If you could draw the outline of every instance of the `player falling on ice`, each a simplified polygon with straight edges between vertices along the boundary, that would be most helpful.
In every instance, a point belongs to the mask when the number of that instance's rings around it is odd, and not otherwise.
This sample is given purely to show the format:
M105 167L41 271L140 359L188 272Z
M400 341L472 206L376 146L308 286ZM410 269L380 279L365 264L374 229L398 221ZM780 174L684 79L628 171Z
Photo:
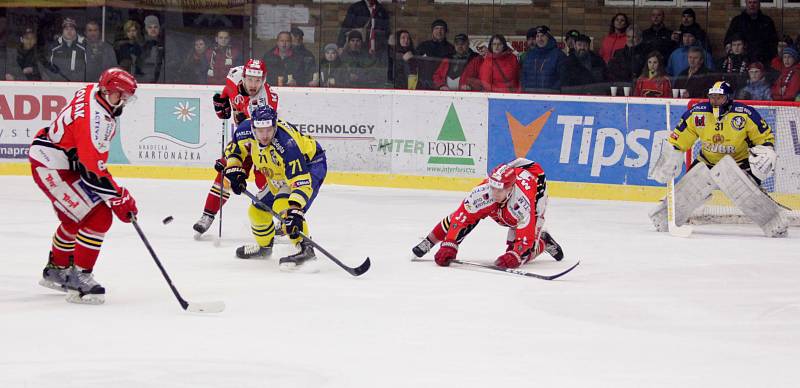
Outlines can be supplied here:
M698 139L702 143L701 151L686 173L675 186L675 223L679 226L686 223L694 210L703 204L711 195L714 189L719 188L748 217L761 227L768 237L786 237L788 223L779 205L760 189L761 181L769 177L774 171L777 156L774 150L774 136L772 130L753 107L732 100L732 87L726 82L718 81L708 91L708 101L696 104L683 115L679 123L666 140L651 176L658 182L666 183L681 173L685 153ZM667 203L663 200L650 213L650 218L658 231L667 231Z
M563 251L548 232L542 230L547 202L546 180L544 172L539 164L523 158L519 158L509 163L497 166L483 182L474 188L462 202L458 209L438 223L427 237L411 250L416 257L422 257L437 243L441 242L440 247L435 256L436 263L441 266L448 266L452 260L456 259L459 244L473 230L480 220L489 217L502 226L508 227L507 251L496 259L495 265L505 268L516 268L534 259L543 251L547 251L552 257L559 261L563 259Z
M231 119L232 115L237 126L250 116L248 107L251 103L270 106L277 111L278 107L278 96L270 89L270 85L266 81L267 70L263 61L256 59L251 59L243 66L238 66L230 69L223 91L213 96L214 109L218 117L223 120ZM222 172L225 167L225 159L222 157L216 161L214 166L218 173L206 199L202 216L192 227L200 236L209 229L216 215L229 197L229 193L226 186L228 182L224 181ZM257 187L262 190L266 183L266 177L258 171L254 172ZM248 174L253 161L247 158L243 162L243 168Z
M300 252L280 259L279 263L282 270L292 270L315 258L313 247L300 237L298 231L308 236L308 227L304 216L316 197L327 173L327 164L324 150L316 140L302 133L291 124L277 118L275 110L268 105L252 106L251 118L238 126L233 141L226 150L227 166L224 171L225 178L230 181L231 189L237 195L245 191L247 173L243 166L246 159L252 158L254 167L269 178L268 183L257 195L262 203L284 217L282 225L284 231L299 248ZM256 243L242 246L236 250L236 256L243 259L271 256L275 230L272 215L251 203L248 211L252 230Z
M37 133L30 148L29 157L33 179L50 201L61 223L53 236L50 254L40 285L67 293L66 301L75 303L100 304L104 302L105 289L94 278L92 273L106 233L112 224L112 212L123 222L130 222L137 213L136 203L128 190L118 185L106 168L109 150L124 106L132 101L138 85L133 76L120 68L110 68L102 73L97 84L91 84L78 90L71 101L50 125Z

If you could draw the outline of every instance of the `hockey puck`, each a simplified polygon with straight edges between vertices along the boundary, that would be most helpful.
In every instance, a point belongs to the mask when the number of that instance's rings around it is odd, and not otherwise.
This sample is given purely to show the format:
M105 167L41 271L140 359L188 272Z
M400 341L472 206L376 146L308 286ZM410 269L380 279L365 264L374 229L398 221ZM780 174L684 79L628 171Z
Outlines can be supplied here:
M165 225L173 221L173 217L172 216L168 216L163 219L162 223Z

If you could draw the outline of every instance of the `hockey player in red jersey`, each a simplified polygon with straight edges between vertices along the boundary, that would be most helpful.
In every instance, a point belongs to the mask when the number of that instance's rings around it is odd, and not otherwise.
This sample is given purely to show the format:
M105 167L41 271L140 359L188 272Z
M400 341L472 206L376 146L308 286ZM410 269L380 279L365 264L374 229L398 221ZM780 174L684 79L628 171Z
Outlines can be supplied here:
M97 84L91 84L78 90L71 101L50 125L40 130L35 136L29 151L29 158L33 179L50 201L61 222L54 235L48 261L40 285L67 293L66 301L76 303L99 304L104 302L105 289L95 280L92 273L105 235L112 223L112 213L123 222L130 222L137 213L136 202L127 189L118 185L106 168L110 146L118 125L118 119L125 105L133 100L137 85L135 77L120 68L110 68L102 73Z
M546 180L544 172L539 164L523 158L519 158L509 163L497 166L488 177L468 194L457 210L442 220L425 239L412 249L415 257L423 257L437 242L441 245L435 256L436 263L441 266L448 266L452 260L456 259L459 244L475 227L479 221L489 216L500 225L508 227L507 250L495 260L495 265L505 268L516 268L534 259L543 251L547 251L552 257L559 261L563 258L562 250L549 233L542 230L547 202Z
M228 74L222 93L216 93L213 97L213 103L216 114L222 121L234 117L235 127L249 117L249 104L262 105L268 105L277 111L278 107L278 96L270 89L270 85L266 81L267 69L263 61L256 59L249 59L245 65L231 68ZM225 165L225 159L221 158L216 161L214 166L218 173L207 197L202 215L199 221L192 227L200 236L208 230L218 212L230 195L229 190L224 187L223 172ZM266 184L266 178L260 171L254 171L257 186L261 190ZM244 163L243 168L249 173L253 161L248 158Z

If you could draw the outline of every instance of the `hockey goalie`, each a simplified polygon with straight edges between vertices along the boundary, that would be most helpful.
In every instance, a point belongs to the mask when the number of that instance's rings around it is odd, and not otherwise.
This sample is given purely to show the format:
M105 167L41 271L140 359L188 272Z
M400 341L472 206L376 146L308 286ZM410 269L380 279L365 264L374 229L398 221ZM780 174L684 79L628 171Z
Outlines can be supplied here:
M666 140L652 173L652 179L665 184L681 173L685 153L699 140L701 144L701 151L688 168L686 173L675 186L675 223L679 226L687 223L694 210L703 205L715 189L720 189L749 218L760 227L767 237L786 237L788 225L783 209L759 187L761 182L773 174L777 157L774 147L775 139L771 128L754 108L743 103L732 100L732 88L727 82L718 81L708 90L708 101L696 104L684 113L680 121ZM662 200L650 213L650 218L658 231L668 231L666 200Z

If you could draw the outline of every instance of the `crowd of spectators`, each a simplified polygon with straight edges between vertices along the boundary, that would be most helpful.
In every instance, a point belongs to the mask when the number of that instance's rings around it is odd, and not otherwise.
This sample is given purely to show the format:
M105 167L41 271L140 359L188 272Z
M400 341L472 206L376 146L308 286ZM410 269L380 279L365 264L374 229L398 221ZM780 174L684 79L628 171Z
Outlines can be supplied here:
M451 32L443 19L432 20L429 34L415 37L407 30L391 31L391 14L379 0L359 0L349 6L334 42L320 44L318 55L304 45L304 31L296 27L278 33L273 47L267 48L260 57L267 65L268 83L280 86L379 88L608 95L624 88L634 96L657 97L703 97L710 85L721 79L731 82L738 98L769 100L796 100L800 91L800 56L793 40L788 36L779 39L773 20L761 11L759 0L747 0L743 11L731 20L722 42L711 42L707 33L698 23L693 8L684 9L676 29L670 29L663 8L650 11L650 27L640 30L624 12L613 15L606 36L591 37L573 29L557 37L546 24L531 28L527 32L524 47L515 50L502 34L472 40L464 31ZM101 39L101 25L89 19L81 29L73 18L65 17L60 21L61 31L48 42L43 42L35 27L22 28L18 43L3 53L5 80L94 81L105 68L119 65L134 74L140 83L170 82L200 84L222 84L230 68L246 62L241 42L235 42L230 29L215 29L212 36L198 35L168 62L165 54L164 33L159 15L151 14L127 20L109 41ZM723 55L717 58L712 57L714 44ZM5 18L1 18L2 34L6 33Z

